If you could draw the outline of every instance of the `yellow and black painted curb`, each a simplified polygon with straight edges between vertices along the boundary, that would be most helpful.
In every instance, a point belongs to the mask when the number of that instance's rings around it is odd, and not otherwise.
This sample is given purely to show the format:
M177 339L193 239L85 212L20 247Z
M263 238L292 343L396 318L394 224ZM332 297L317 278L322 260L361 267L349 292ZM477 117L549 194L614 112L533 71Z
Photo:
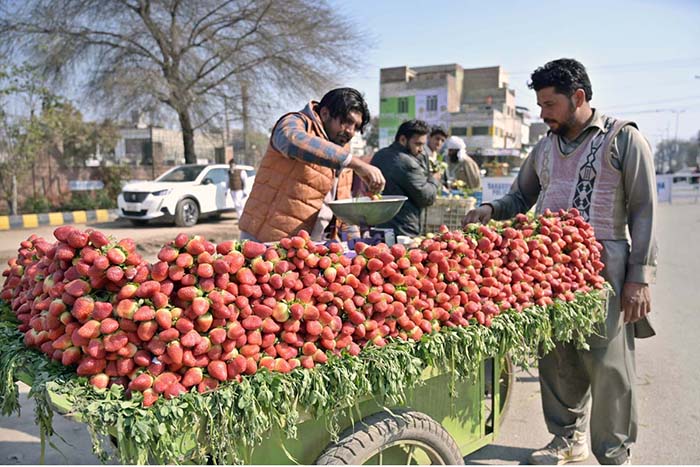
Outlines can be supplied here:
M68 224L85 224L91 222L106 222L114 219L118 217L118 209L98 209L96 210L89 210L32 214L4 216L0 216L0 231L7 230L35 228L35 227L48 225L53 226Z

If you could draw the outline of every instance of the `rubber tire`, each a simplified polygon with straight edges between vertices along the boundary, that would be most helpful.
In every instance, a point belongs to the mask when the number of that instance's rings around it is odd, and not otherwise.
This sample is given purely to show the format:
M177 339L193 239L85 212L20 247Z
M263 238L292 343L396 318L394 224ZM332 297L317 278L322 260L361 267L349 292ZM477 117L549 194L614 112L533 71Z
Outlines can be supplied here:
M148 220L136 219L130 219L131 224L135 226L142 227L148 225Z
M445 465L460 465L464 463L461 453L454 439L440 424L426 414L417 411L401 409L394 409L391 414L387 411L382 411L367 417L344 431L340 436L339 441L328 446L316 461L316 465L341 465L360 464L381 451L383 447L400 440L412 440L419 441L431 447L439 456Z
M180 227L190 227L197 224L200 216L199 207L197 203L194 199L190 198L184 198L178 202L175 212L175 224ZM194 222L185 219L185 206L192 206L195 210L195 216Z

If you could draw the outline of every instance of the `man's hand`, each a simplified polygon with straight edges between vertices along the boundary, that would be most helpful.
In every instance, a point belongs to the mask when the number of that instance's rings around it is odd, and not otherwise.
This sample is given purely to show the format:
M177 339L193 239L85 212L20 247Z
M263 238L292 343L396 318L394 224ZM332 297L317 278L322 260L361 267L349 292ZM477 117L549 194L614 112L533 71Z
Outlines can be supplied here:
M651 311L651 298L648 284L628 282L623 285L621 300L621 304L625 323L633 323L638 321L647 316Z
M380 193L383 191L385 184L385 179L380 169L365 162L355 157L353 157L347 167L353 170L365 184L371 193Z
M464 227L468 224L473 223L480 223L484 224L488 223L491 218L493 214L493 209L491 205L486 204L479 207L471 210L466 215L462 220L462 227Z

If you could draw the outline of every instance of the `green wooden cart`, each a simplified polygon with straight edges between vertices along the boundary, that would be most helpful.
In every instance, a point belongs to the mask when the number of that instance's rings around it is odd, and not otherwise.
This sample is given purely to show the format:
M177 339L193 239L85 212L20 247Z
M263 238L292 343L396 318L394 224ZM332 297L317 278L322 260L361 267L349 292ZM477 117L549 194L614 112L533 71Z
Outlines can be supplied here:
M449 373L441 373L429 367L422 376L423 383L412 389L407 396L406 405L385 408L372 399L361 402L354 417L343 415L337 420L342 428L339 438L333 443L324 418L315 418L302 414L295 439L288 438L274 429L246 461L252 464L442 464L461 464L465 456L494 441L507 408L513 381L512 365L507 357L484 360L474 380L457 380ZM71 407L65 399L52 394L52 402L57 413L71 417ZM22 373L18 377L29 385L32 381L30 374ZM195 439L189 439L185 429L182 442L194 444Z

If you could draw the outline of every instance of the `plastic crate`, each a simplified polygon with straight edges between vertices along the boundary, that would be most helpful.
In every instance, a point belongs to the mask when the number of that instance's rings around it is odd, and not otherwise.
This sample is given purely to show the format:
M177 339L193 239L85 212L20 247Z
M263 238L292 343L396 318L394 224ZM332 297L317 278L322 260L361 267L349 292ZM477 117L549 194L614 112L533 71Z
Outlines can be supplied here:
M439 232L438 231L442 224L446 226L451 230L461 229L461 220L469 210L473 209L476 205L476 198L472 197L462 198L437 198L434 204L426 208L424 213L422 234Z

